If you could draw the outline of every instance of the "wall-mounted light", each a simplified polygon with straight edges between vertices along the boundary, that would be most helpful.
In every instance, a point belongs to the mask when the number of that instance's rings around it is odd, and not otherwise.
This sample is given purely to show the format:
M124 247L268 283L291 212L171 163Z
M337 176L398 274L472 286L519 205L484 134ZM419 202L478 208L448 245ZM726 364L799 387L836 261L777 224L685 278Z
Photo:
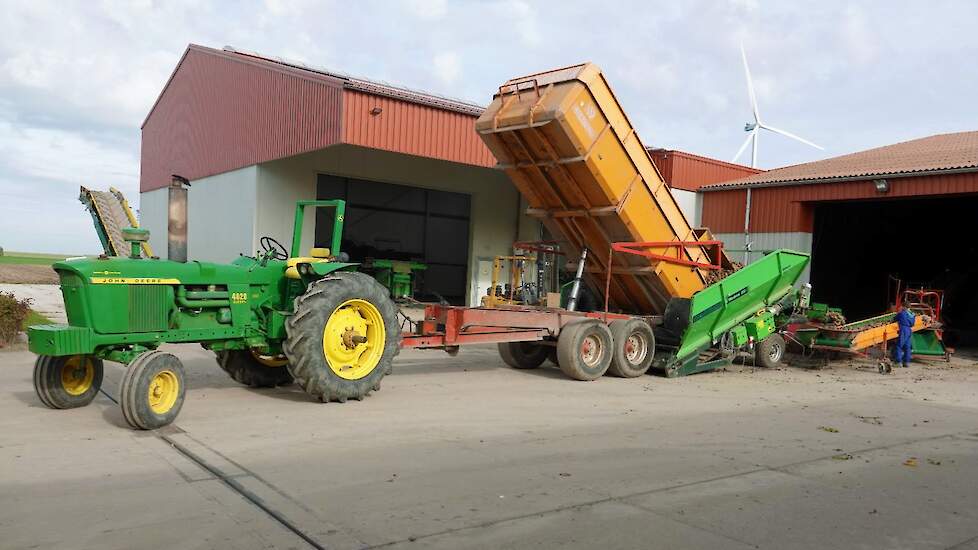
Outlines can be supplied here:
M886 193L890 190L890 186L889 182L885 179L878 179L874 181L876 191L881 194Z
M382 108L378 106L379 107L373 107L370 111L369 113L374 116L378 115L382 113Z

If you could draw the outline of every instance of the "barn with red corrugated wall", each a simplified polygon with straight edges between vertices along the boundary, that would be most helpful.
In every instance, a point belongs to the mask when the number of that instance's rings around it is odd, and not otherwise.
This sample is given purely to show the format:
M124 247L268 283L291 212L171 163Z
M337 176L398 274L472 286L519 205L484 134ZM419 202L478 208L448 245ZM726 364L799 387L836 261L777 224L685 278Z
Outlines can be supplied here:
M828 159L772 170L731 181L702 187L702 222L723 239L734 256L745 255L752 260L770 249L789 248L812 253L810 278L815 299L843 307L850 317L863 317L885 311L895 300L896 284L945 290L944 316L951 342L978 343L978 291L978 265L972 220L978 210L978 131L931 136ZM743 252L749 242L751 253Z
M140 217L158 251L166 251L168 189L174 174L189 179L188 254L193 259L227 262L242 254L254 254L262 236L272 237L290 249L295 201L313 199L343 199L347 201L342 250L360 262L368 258L422 262L426 269L416 272L418 298L443 297L454 303L477 303L490 281L493 256L511 253L513 241L540 239L539 223L525 216L517 193L473 128L481 105L231 48L215 49L190 44L142 125ZM331 213L323 211L308 217L303 230L302 249L328 244L332 232Z

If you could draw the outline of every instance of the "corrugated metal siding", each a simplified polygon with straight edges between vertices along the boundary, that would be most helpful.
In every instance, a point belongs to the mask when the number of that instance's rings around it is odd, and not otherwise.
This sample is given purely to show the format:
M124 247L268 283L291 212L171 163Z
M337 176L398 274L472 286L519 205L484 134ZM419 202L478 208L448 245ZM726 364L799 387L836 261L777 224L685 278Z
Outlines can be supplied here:
M341 135L340 121L342 88L323 79L319 80L267 69L231 58L229 54L220 55L200 50L191 46L143 126L142 139L140 190L144 192L168 185L172 174L176 173L193 180L257 163L323 148L339 142Z
M724 233L734 233L743 231L744 217L744 212L746 201L746 192L742 190L703 193L702 210L702 225L709 228L713 234Z
M873 181L862 181L760 188L752 189L751 232L811 232L813 225L813 203L824 201L865 200L881 200L939 195L978 193L978 172L888 179L890 190L886 195L877 193ZM703 193L703 224L716 233L735 232L742 231L745 202L745 190L713 191Z
M681 151L660 149L651 149L650 153L654 162L659 169L667 183L672 187L692 191L698 190L701 186L710 184L738 179L761 172L761 170L692 154Z
M391 98L344 89L343 142L384 150L481 166L490 167L496 165L496 159L478 136L474 128L476 117ZM373 116L370 111L379 107L382 111Z

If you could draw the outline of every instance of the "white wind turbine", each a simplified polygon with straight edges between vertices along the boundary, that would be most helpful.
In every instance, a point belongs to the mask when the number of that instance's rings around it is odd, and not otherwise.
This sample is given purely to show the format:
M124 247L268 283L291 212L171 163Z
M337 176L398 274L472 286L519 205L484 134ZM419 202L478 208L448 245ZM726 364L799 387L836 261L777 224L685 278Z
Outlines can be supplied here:
M770 131L798 141L823 151L824 150L821 146L783 130L774 127L762 122L759 112L755 93L743 44L741 42L741 51L749 95L754 118L754 122L745 124L744 131L748 132L748 136L732 160L732 162L736 162L747 148L748 144L752 145L751 161L750 166L757 167L758 142L759 134L762 129Z

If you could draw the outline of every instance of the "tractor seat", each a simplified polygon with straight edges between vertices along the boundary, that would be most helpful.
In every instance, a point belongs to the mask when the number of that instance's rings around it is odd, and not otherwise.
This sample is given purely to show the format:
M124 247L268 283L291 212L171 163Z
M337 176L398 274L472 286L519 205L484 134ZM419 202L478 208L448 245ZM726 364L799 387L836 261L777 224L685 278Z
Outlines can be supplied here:
M329 261L331 254L330 248L314 247L309 250L309 256L303 257L293 257L288 259L286 264L285 277L292 279L301 279L297 269L297 264L304 263L317 263Z

